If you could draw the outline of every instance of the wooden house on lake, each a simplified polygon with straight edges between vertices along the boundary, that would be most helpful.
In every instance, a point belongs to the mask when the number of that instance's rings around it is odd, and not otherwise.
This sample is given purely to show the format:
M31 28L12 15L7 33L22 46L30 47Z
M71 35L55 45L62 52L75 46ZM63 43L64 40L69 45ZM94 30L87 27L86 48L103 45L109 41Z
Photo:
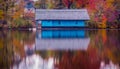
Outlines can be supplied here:
M68 28L75 27L86 27L85 21L90 19L88 13L86 9L78 9L80 10L76 9L59 9L61 10L55 9L50 9L52 10L48 9L36 9L35 14L35 18L37 25L40 23L42 28L66 28L70 27Z

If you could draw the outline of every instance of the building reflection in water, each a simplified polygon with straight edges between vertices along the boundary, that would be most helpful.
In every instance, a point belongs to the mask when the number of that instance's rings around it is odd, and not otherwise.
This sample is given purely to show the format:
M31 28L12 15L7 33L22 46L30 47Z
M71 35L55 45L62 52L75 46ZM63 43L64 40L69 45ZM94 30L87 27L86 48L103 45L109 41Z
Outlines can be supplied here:
M29 31L0 31L0 37L1 35L0 44L0 68L3 69L57 69L81 69L120 69L120 35L119 30L64 30L66 31L60 30L53 30L55 31L49 30L47 31L45 30L41 31L36 31L38 32Z
M83 30L42 30L41 32L37 32L36 45L36 50L50 50L48 49L53 50L87 50L88 45L90 41L90 38L86 36L86 32Z

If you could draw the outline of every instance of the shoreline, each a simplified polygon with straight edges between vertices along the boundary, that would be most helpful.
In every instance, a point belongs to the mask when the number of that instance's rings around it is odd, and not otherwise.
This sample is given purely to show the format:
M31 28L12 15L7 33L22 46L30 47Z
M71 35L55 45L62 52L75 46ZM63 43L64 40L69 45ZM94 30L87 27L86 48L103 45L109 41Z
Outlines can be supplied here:
M35 27L31 28L25 27L27 28L0 28L0 30L27 30L31 31L34 30L32 31L41 30L120 30L120 28L82 28L84 27L80 28L82 27L72 28L37 28Z

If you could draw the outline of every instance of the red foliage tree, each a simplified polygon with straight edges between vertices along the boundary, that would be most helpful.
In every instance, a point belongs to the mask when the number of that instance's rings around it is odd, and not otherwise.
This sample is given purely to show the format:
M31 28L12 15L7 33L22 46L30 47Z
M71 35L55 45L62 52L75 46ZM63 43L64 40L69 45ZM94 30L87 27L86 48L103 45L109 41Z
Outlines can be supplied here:
M71 6L74 2L76 6L76 8L81 8L85 7L88 3L88 0L62 0L64 5L65 5L69 10Z
M88 3L88 1L86 0L75 0L76 7L79 8L84 8Z

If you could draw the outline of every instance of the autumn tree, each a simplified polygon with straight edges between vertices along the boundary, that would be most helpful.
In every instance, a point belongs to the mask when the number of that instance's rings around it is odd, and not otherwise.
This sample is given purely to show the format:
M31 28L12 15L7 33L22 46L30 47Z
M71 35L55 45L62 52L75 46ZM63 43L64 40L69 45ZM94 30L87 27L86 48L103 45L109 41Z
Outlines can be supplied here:
M77 8L85 8L87 6L88 2L87 0L74 0L76 7Z
M55 7L54 6L55 1L53 0L47 0L46 4L47 2L47 9L51 9Z
M95 22L94 23L98 24L97 25L97 27L104 28L106 28L108 24L109 21L109 25L110 24L114 23L116 19L115 8L114 3L115 5L114 1L115 2L114 0L89 0L89 2L88 7L87 7L90 14L91 20Z
M69 9L70 9L72 4L73 4L74 1L72 0L63 0L63 4Z
M40 8L45 9L46 9L46 0L40 0Z

